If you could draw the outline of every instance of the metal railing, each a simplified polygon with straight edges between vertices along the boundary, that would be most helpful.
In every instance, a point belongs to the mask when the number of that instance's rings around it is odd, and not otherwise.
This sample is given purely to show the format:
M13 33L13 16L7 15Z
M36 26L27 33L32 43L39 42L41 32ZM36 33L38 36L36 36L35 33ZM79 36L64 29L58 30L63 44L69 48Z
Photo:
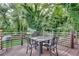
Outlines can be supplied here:
M71 46L71 32L57 32L56 35L59 36L58 44L69 47ZM28 32L3 32L2 35L4 36L8 35L12 35L12 39L20 39L21 41L21 45L23 45L23 40L21 39L25 39L24 38L28 33L29 35L33 33ZM74 40L75 44L77 44L79 40L78 41L79 37L79 32L75 32L74 34L75 38L75 42ZM43 32L43 35L46 35L47 32ZM50 33L53 35L53 32ZM1 42L0 44L1 46Z

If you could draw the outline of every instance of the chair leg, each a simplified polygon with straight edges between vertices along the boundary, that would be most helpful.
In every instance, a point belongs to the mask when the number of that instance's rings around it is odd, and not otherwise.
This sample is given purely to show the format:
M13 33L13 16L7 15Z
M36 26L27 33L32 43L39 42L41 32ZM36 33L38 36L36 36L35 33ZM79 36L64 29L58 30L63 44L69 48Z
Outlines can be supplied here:
M27 46L26 55L28 52L28 47L30 46Z
M31 44L31 48L30 57L32 54L32 46Z
M56 47L56 54L58 57L58 51Z
M30 57L32 54L32 49L31 47Z

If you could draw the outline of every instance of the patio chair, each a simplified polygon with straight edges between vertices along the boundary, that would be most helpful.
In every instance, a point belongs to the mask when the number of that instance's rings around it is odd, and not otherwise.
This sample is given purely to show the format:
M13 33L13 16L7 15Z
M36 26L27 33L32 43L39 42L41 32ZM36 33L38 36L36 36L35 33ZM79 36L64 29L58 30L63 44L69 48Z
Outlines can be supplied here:
M33 49L34 47L36 50L38 45L37 42L33 41L29 38L27 38L28 44L27 42L27 46L26 49L27 47L26 54L27 54L30 49L30 53L29 51L31 57Z
M54 38L48 42L43 44L43 46L47 47L47 48L49 51L50 57L52 54L52 50L56 53L57 57L58 55L57 47L58 39L60 38L56 37L52 37ZM55 51L56 51L57 52L55 52Z
M32 55L32 51L34 47L36 50L38 46L38 42L32 40L28 37L26 37L27 41L27 47L26 54L27 54L29 49L31 50L30 53L30 57ZM38 33L40 32L34 32L31 36L33 37L41 35Z
M40 33L42 32L36 31L30 36L36 37L37 36L42 36L44 34Z

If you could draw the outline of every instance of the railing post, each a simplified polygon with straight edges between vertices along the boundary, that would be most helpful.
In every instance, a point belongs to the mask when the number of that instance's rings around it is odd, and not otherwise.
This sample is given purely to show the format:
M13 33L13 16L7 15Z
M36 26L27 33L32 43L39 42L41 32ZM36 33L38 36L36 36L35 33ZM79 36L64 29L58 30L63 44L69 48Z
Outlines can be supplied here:
M0 30L0 49L2 49L2 34L3 30L1 28Z
M73 50L74 46L74 33L72 31L71 36L71 47Z
M21 39L21 46L23 46L23 39Z
M21 35L21 46L23 46L23 33L19 34Z

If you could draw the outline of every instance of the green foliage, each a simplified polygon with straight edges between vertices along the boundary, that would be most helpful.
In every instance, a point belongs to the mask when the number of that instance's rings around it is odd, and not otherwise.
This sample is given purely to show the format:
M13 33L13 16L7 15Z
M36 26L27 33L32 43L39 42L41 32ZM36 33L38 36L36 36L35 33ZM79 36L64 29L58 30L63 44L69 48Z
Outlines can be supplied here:
M65 4L49 4L45 3L43 4L35 3L31 3L27 4L29 3L25 4L27 3L20 4L16 3L18 4L0 4L0 28L4 28L4 31L11 32L26 32L27 30L27 28L29 28L39 31L52 31L57 32L61 32L65 31L63 32L75 31L79 31L79 26L78 28L79 24L79 19L78 21L79 17L79 4L76 4L72 3L74 4L67 3L69 4L63 3Z
M79 24L79 19L78 21L79 17L79 4L75 3L71 3L73 4L67 4L65 5L69 7L66 7L68 12L69 12L70 17L71 19L70 18L71 24L72 26L74 31L79 31L79 26L78 28Z

